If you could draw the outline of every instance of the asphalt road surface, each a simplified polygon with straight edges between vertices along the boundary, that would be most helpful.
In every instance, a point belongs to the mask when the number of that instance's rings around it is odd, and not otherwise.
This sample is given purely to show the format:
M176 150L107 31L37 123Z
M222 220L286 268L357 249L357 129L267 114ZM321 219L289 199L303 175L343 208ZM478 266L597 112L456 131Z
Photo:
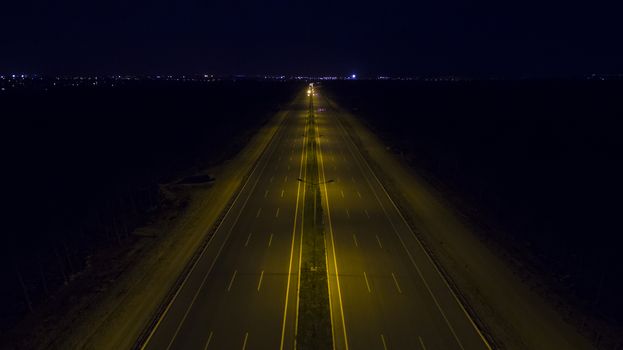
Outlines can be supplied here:
M488 345L458 300L421 246L340 122L339 115L330 109L317 88L313 97L318 132L320 177L325 223L330 298L334 344L335 349L488 349ZM296 179L303 176L305 129L310 97L303 90L289 109L282 125L259 160L223 220L142 346L146 349L290 349L295 348L301 216L304 186Z

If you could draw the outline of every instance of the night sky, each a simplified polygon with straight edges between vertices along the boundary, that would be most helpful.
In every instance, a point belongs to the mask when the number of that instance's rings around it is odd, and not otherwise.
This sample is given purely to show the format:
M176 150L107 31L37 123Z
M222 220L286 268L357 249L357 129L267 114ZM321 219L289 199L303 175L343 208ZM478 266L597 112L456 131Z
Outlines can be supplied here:
M0 73L21 72L51 74L205 74L281 74L344 75L355 73L362 75L438 75L497 76L571 75L597 73L614 74L623 72L623 25L621 5L597 1L500 1L482 2L451 0L423 1L380 1L270 0L266 1L134 0L15 0L0 3Z

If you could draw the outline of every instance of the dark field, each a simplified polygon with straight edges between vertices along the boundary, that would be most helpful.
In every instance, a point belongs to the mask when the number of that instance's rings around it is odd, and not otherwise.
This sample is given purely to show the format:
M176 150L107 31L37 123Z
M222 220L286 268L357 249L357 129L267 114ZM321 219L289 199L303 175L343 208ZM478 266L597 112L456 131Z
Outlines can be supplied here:
M619 326L623 323L623 279L623 265L619 252L623 241L620 223L623 168L622 164L623 82L619 81L568 81L401 82L397 81L328 82L324 87L338 104L365 120L384 140L416 170L449 196L483 230L483 239L491 240L515 261L518 268L547 285L547 289L597 319Z
M2 232L3 281L0 293L0 326L4 331L29 310L29 306L35 309L63 285L70 285L90 264L89 256L103 249L113 250L132 244L131 230L142 224L164 204L157 184L169 182L231 157L245 144L249 136L284 104L289 102L298 89L297 84L247 81L223 81L210 83L142 82L128 82L119 87L69 88L28 88L0 93L0 113L2 117L2 157L4 217ZM188 183L213 179L206 175L189 178Z

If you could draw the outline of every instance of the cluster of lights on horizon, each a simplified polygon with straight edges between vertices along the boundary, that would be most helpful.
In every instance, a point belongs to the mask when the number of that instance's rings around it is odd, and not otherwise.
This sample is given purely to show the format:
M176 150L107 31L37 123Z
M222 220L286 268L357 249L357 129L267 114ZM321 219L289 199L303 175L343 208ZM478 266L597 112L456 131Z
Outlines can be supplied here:
M307 81L372 80L392 80L434 82L456 82L474 80L469 78L453 76L423 77L408 77L380 76L359 78L355 73L348 76L296 76L274 75L246 75L220 76L212 74L190 75L122 75L100 76L95 75L55 76L46 76L38 74L14 73L0 74L0 91L5 91L30 87L35 87L47 90L54 87L117 87L129 82L151 81L208 83L222 81L240 81L251 80L284 82L289 81ZM577 79L603 81L623 79L623 74L618 75L606 74L589 74Z

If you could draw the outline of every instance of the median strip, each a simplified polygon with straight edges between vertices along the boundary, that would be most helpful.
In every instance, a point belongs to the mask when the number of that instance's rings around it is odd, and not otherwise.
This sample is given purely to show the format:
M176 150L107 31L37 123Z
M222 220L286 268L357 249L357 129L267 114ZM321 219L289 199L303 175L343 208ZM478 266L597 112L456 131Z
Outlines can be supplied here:
M298 324L297 335L297 349L333 349L327 275L325 242L319 178L317 152L317 134L313 109L313 101L310 95L310 103L307 121L309 134L305 145L307 158L305 159L306 179L298 179L305 184L304 205L302 217L302 248L300 278Z

